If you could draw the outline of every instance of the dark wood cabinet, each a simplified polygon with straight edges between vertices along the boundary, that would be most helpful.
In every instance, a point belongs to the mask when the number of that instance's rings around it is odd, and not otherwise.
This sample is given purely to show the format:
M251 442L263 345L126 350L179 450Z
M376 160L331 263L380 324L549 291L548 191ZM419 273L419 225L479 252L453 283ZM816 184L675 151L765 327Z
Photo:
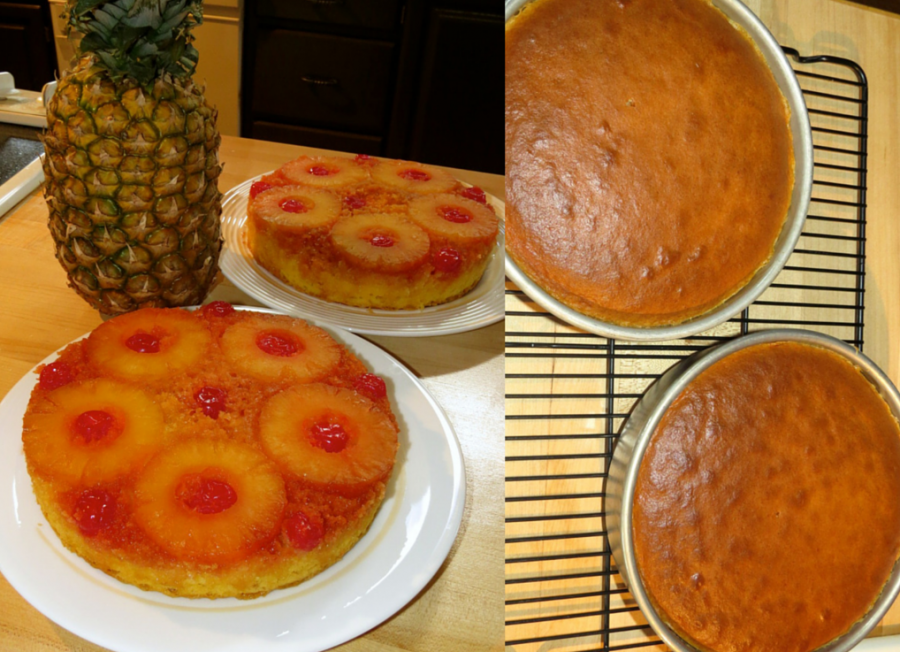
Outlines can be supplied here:
M460 11L456 9L432 8L429 17L415 107L412 120L408 150L410 158L418 160L430 157L441 161L442 165L491 171L501 173L504 150L503 76L496 76L497 62L504 62L504 26L500 16ZM458 147L461 141L465 143L465 148Z
M323 28L346 26L373 29L392 29L399 24L401 16L401 0L257 0L257 14L261 17L279 20L304 21L318 24Z
M49 14L49 7L46 0L20 0L16 2L0 2L0 71L10 72L14 76L17 88L36 91L40 91L45 84L54 80L57 71L56 58Z
M252 138L346 152L367 154L376 156L384 154L384 139L379 136L373 136L340 131L314 128L261 120L254 120L251 125Z
M244 136L347 151L374 154L497 173L503 173L504 108L502 19L499 0L246 0L243 42L241 132Z
M384 122L388 103L394 47L391 43L280 29L274 30L260 29L257 48L251 109L255 116L314 126L371 133L380 130Z

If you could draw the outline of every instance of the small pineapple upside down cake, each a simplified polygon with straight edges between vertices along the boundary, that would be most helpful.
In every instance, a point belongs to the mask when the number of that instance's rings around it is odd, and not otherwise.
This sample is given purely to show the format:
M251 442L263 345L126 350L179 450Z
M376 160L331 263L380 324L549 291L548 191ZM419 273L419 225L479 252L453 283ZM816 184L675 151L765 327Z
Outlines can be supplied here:
M174 596L196 598L253 598L303 581L335 563L365 534L381 504L395 462L398 428L383 381L323 330L285 316L235 311L228 303L214 302L195 312L147 308L102 323L87 339L69 345L55 362L43 367L24 418L24 451L35 494L42 511L64 545L92 565L126 583Z
M482 189L466 186L440 168L418 163L377 159L361 154L355 158L301 156L251 185L247 227L248 245L259 264L282 281L303 292L325 300L361 307L381 309L417 309L448 302L468 293L482 277L495 245L500 223Z

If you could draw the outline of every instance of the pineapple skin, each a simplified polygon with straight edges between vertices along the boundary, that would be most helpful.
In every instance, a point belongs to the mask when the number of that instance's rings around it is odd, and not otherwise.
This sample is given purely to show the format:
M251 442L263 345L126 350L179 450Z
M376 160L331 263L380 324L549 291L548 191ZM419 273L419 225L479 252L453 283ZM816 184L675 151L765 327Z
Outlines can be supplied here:
M115 315L145 307L167 307L199 304L217 279L221 239L218 147L221 139L216 127L216 111L207 104L201 89L189 78L181 80L166 74L143 86L128 76L116 84L92 55L85 55L60 83L47 109L48 128L44 135L44 194L49 210L49 226L56 248L56 257L67 272L69 285L103 315Z

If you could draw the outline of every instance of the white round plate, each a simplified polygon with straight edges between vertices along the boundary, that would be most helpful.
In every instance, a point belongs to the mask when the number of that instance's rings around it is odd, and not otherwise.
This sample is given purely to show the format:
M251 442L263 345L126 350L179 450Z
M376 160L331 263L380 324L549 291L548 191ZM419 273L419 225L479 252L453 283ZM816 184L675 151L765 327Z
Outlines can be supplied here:
M250 186L260 177L255 177L231 189L223 198L222 228L225 244L219 263L223 273L234 285L267 306L289 314L339 326L361 334L418 337L450 334L473 330L501 321L504 316L504 220L505 204L489 194L488 200L501 218L498 241L482 279L469 293L454 301L420 310L377 310L354 307L322 300L301 292L286 284L263 268L255 261L244 237Z
M384 502L367 534L336 564L303 584L250 601L172 598L121 583L94 568L64 548L44 518L34 497L21 443L22 419L38 376L32 371L19 381L0 404L0 566L0 572L21 595L46 617L78 636L117 652L284 652L320 652L361 635L393 615L420 592L441 566L457 535L465 500L465 473L461 450L447 417L429 393L405 367L377 347L351 334L329 331L385 380L401 430L397 463Z

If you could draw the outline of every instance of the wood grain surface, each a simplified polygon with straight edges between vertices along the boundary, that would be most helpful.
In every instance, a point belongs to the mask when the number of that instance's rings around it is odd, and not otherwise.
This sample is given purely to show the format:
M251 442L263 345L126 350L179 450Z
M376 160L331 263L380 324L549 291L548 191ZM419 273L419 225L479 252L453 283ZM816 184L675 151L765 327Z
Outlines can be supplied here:
M663 645L649 646L646 624L616 573L610 574L599 534L604 528L603 477L611 449L610 440L620 428L625 414L651 381L641 375L659 374L690 350L683 346L655 360L642 359L640 351L617 361L617 372L634 376L617 382L617 398L608 405L606 344L552 318L540 316L541 309L508 282L506 331L507 543L507 652L580 652L603 649L665 650ZM866 270L864 350L896 383L900 382L900 185L897 181L900 153L900 16L841 0L743 0L771 30L780 44L798 49L801 55L835 55L858 62L866 73L869 86ZM848 319L847 309L806 307L781 310L788 318L832 322ZM807 292L802 299L812 304L853 302L840 287L853 285L849 274L834 282L837 290ZM872 636L900 634L900 605L895 604ZM818 230L831 234L854 235L856 225L816 224ZM845 188L818 186L815 195L847 200ZM611 590L609 623L600 615L599 591ZM838 183L858 183L858 175L835 170L827 180ZM762 297L768 300L799 300L787 290L774 288ZM816 151L817 163L848 163L833 152ZM818 248L840 253L848 244L823 240ZM822 327L845 340L853 337L845 327ZM854 262L845 258L827 263L849 272ZM736 325L727 323L715 331L717 335L734 336ZM792 282L803 283L804 272L790 272ZM599 631L607 627L613 631L605 642ZM828 111L827 99L817 107Z
M467 498L460 532L448 558L427 587L396 615L360 638L334 649L353 651L399 652L404 651L455 652L501 650L503 631L503 481L502 322L472 332L431 338L367 337L411 369L445 410L461 443L467 471ZM41 359L102 323L99 314L66 286L66 274L53 255L54 247L46 225L48 214L42 197L36 192L0 220L0 283L3 306L0 310L0 397ZM25 602L4 578L0 577L0 649L4 652L41 652L48 651L97 652L104 649L63 630ZM220 156L225 165L219 188L224 191L300 155L318 150L224 136ZM452 170L459 179L480 186L500 199L504 197L502 176ZM245 305L260 305L224 280L210 297ZM22 432L6 430L0 436L20 437Z

